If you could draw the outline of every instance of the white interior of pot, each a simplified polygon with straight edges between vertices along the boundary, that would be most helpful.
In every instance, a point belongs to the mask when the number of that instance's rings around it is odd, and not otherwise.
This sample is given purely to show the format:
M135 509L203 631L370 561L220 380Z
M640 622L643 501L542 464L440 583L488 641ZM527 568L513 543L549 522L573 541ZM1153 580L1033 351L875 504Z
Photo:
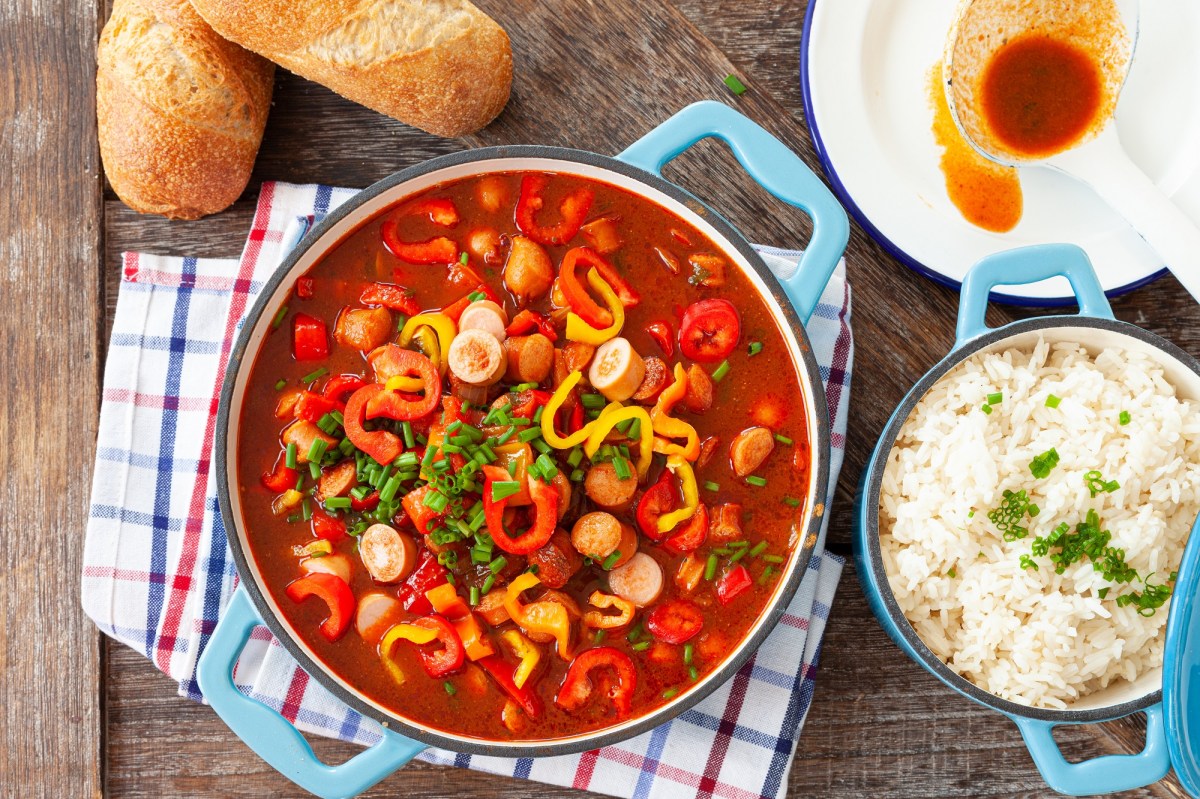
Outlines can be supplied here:
M332 247L364 223L406 197L441 183L486 173L530 170L573 174L619 186L670 210L708 236L750 280L785 332L784 338L800 378L799 383L807 409L816 407L810 386L821 377L810 374L795 338L786 334L787 321L767 285L742 254L697 211L654 188L622 174L598 166L556 159L519 157L466 162L422 175L378 194L357 207L309 247L281 283L253 327L233 391L227 441L226 477L234 519L232 526L250 563L255 563L243 530L237 456L240 445L240 412L251 368L276 312L285 302L295 279L310 269ZM793 553L767 608L774 607L799 564L797 556L815 514L824 514L825 486L817 486L818 469L812 468L809 475L809 483L801 517L793 523ZM324 665L300 637L292 635L293 641L337 683L385 716L396 715L362 693ZM276 618L284 618L271 594L265 590L261 575L255 566L253 575L242 575L242 579L253 578ZM735 658L768 621L765 613L760 616L743 641L728 657ZM818 419L824 414L806 413L809 441L819 442ZM597 732L613 733L645 721L645 714ZM406 723L445 738L464 738L403 718ZM495 747L516 746L528 747L535 740L494 741ZM697 683L691 691L706 688L718 675L719 668ZM554 739L553 743L561 745L592 736L587 734L575 737Z
M1145 341L1117 331L1086 326L1061 326L1028 331L1004 338L974 353L972 358L1013 348L1031 352L1040 337L1050 343L1073 342L1082 345L1094 357L1104 350L1115 348L1146 354L1163 367L1166 378L1176 387L1178 397L1191 400L1200 400L1200 376L1185 364L1169 353ZM1134 682L1120 680L1073 703L1068 710L1082 711L1115 706L1139 699L1162 688L1162 665L1141 674ZM881 584L884 590L889 590L885 581Z

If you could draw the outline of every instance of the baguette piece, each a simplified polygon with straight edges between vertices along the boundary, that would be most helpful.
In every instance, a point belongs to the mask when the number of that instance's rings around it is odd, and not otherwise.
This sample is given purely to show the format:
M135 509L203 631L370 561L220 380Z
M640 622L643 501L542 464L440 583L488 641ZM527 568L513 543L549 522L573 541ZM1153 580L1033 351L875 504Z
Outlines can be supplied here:
M99 139L104 170L117 195L133 210L181 219L194 219L223 210L236 200L248 182L266 123L273 87L274 64L218 36L185 0L115 0L112 14L102 32L98 48L97 109Z
M347 98L420 129L440 136L457 137L480 129L498 115L507 102L511 88L512 58L509 37L497 23L466 0L192 0L194 7L218 33L304 77L327 86Z

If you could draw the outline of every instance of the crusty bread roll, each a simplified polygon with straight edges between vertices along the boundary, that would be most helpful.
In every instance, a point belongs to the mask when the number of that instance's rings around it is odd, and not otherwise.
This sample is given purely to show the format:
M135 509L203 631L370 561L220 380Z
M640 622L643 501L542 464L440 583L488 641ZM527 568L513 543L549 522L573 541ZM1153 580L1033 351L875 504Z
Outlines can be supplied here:
M501 112L509 97L513 61L508 36L498 24L466 0L192 0L197 11L222 35L300 75L324 85L354 101L426 131L454 138L481 128Z
M248 182L265 126L273 87L274 65L217 35L185 0L116 0L112 15L102 31L98 49L97 106L99 140L105 172L117 195L135 211L192 220L225 209L237 199Z

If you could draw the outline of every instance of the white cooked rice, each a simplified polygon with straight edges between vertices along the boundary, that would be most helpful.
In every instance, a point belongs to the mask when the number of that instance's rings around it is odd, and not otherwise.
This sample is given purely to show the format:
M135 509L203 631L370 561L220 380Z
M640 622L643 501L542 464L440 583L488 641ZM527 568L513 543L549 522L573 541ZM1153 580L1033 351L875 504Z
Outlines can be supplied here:
M1197 403L1180 399L1150 356L1111 348L1094 357L1076 344L1039 342L1031 353L1014 350L974 356L943 377L914 408L890 454L882 480L880 523L883 562L896 600L922 639L953 671L995 695L1029 706L1064 708L1080 697L1162 665L1167 606L1146 618L1133 606L1117 607L1116 596L1142 588L1140 583L1113 586L1103 601L1096 593L1109 584L1086 558L1057 575L1048 557L1037 558L1039 570L1020 568L1019 556L1030 553L1032 539L1067 521L1073 529L1093 508L1130 566L1159 584L1177 569L1188 534L1200 510L1200 417ZM1002 504L1003 490L1024 490L1041 509L1025 539L1006 543L987 513ZM1046 479L1035 479L1028 468L1032 458L1055 447L1061 460ZM1120 482L1119 490L1090 497L1083 475L1092 469ZM990 392L1003 392L1003 399L989 416L980 410ZM1062 400L1055 410L1044 404L1052 393ZM1122 410L1130 414L1128 425L1118 423Z

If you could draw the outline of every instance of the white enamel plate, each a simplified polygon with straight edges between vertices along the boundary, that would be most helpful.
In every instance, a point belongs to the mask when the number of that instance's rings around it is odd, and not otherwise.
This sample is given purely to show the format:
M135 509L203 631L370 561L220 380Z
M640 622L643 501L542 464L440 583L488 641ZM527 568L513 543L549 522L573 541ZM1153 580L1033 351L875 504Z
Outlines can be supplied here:
M1017 226L1005 234L990 233L967 222L949 200L939 162L941 152L934 140L928 92L929 69L942 57L945 39L958 5L957 0L810 0L801 51L801 80L809 126L826 172L840 197L861 224L908 267L956 289L969 268L985 255L1019 246L1059 242L1075 243L1086 250L1107 293L1114 295L1138 288L1164 273L1163 262L1127 224L1085 186L1064 175L1039 167L1021 170L1024 214ZM1130 156L1184 212L1200 225L1200 4L1193 0L1151 0L1143 2L1136 55L1117 110L1118 133ZM994 295L997 299L1025 305L1073 304L1065 279L1060 277Z

